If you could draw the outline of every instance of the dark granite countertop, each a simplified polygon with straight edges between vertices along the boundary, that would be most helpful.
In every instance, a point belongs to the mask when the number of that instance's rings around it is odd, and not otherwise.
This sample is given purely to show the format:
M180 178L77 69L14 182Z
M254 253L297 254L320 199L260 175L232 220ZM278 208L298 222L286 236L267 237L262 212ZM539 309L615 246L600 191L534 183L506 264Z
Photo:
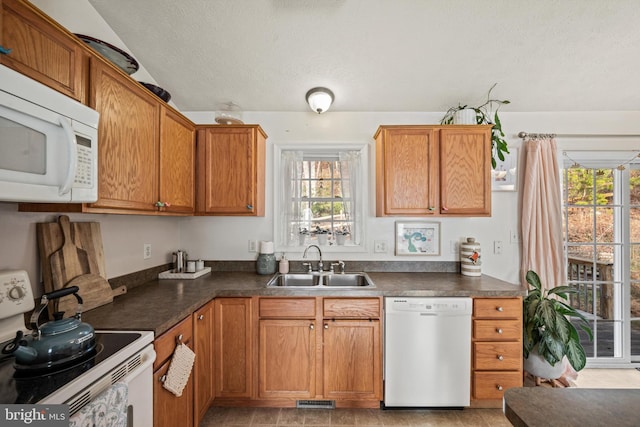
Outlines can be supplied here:
M551 427L571 427L604 426L608 425L617 426L637 426L639 422L637 411L637 406L640 402L640 389L592 389L570 388L526 387L507 389L504 395L504 411L508 420L516 427L534 427L538 426Z
M374 272L367 273L375 284L376 288L358 289L350 289L266 288L266 284L272 276L259 275L251 272L213 272L195 280L153 280L131 289L125 295L114 297L114 302L83 313L83 320L99 330L113 329L120 330L152 330L158 336L215 297L241 297L262 295L273 296L447 296L525 296L526 288L484 275L480 277L470 277L455 273L429 272L390 273Z

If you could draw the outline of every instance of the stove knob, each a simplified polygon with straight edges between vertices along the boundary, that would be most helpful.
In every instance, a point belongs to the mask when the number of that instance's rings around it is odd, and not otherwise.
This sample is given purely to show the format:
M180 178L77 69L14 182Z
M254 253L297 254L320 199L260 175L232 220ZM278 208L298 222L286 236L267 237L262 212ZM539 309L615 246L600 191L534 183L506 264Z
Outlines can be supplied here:
M8 291L8 296L10 300L14 300L15 301L22 299L26 294L25 290L21 287L19 286L15 286Z

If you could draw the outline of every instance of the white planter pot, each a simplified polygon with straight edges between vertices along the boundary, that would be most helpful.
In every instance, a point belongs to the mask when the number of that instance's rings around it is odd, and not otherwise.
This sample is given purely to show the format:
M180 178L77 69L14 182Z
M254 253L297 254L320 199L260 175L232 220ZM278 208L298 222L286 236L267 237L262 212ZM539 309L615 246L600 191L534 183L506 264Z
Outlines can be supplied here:
M565 370L566 363L569 363L565 355L562 361L558 362L552 367L543 357L539 355L536 347L529 353L529 357L524 359L524 370L535 376L546 379L556 379L561 377Z
M453 118L453 124L458 124L473 125L477 124L476 117L476 110L468 108L467 109L459 110L454 113Z

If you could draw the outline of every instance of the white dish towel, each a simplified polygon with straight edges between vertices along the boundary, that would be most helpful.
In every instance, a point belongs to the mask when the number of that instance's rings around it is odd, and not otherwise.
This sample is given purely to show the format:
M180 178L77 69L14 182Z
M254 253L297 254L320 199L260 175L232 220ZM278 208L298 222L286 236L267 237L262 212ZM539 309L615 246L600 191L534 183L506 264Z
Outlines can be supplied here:
M163 383L163 387L178 397L180 397L189 379L195 358L195 354L188 346L183 343L179 343L175 350L164 382Z
M89 403L83 407L69 419L70 423L70 427L127 427L127 416L128 388L127 384L121 383L116 383L99 394Z

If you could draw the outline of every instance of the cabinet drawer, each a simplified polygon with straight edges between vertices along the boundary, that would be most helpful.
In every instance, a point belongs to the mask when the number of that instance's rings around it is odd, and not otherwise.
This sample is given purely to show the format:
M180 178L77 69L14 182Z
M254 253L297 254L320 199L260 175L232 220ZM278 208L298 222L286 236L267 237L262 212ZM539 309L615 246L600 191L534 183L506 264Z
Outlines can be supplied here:
M522 311L522 303L520 298L476 298L474 301L474 312L473 314L475 318L520 318Z
M521 324L519 320L502 320L493 319L489 320L473 320L473 337L477 340L489 340L493 341L500 340L510 340L508 341L520 340L522 333Z
M323 301L323 316L326 318L379 318L381 305L379 298L325 298Z
M473 378L473 392L472 396L476 399L502 399L506 389L514 387L522 387L522 372L475 372Z
M167 359L171 357L176 347L179 338L182 334L181 341L186 344L191 348L193 348L192 341L192 317L189 316L157 338L154 342L154 346L156 353L156 359L154 363L154 370L157 370Z
M522 367L522 344L519 342L473 342L474 350L474 369L479 370L520 370Z
M316 313L316 298L260 298L259 303L259 316L262 318L314 318Z

